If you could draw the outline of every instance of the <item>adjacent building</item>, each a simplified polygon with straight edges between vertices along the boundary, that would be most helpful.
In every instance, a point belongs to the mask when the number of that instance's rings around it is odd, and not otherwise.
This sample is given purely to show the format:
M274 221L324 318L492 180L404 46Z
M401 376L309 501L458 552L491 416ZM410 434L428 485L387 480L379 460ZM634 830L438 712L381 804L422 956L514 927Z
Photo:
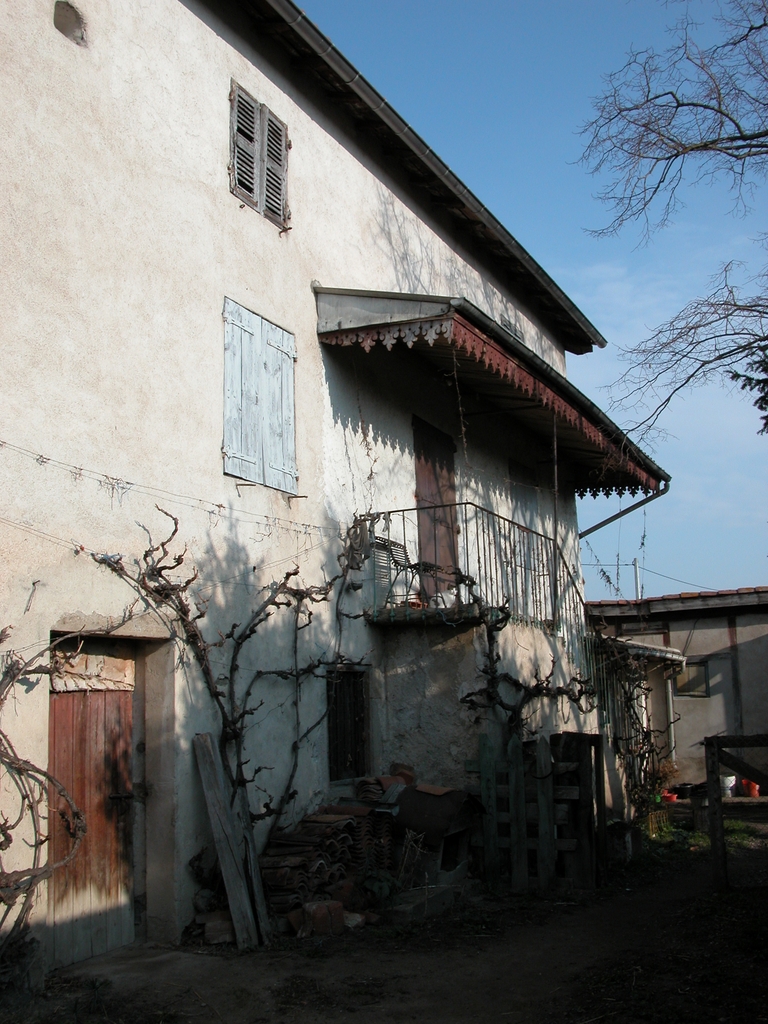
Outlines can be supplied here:
M706 779L703 739L707 736L765 734L768 730L768 684L765 669L768 652L768 587L710 592L691 592L632 600L588 602L588 615L594 628L606 636L618 638L643 661L650 690L648 705L649 723L658 737L662 754L673 761L679 773L670 781L700 783ZM761 749L745 751L746 760L762 768L766 761Z

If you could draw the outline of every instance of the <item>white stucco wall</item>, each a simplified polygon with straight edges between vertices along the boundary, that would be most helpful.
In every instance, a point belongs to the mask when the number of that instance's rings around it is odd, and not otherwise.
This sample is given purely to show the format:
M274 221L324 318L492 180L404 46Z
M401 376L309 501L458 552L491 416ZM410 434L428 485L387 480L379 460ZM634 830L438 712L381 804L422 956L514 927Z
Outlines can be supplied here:
M307 584L336 573L339 538L354 512L413 505L413 454L410 418L414 410L456 438L459 494L551 534L550 486L511 485L507 469L515 438L470 426L464 444L454 402L403 368L404 354L393 352L386 388L360 355L358 381L352 388L349 366L320 351L312 284L465 296L496 318L503 314L521 327L527 345L563 373L563 347L510 295L444 236L311 101L209 15L171 0L116 5L105 0L83 1L89 45L77 47L53 28L50 0L34 0L0 9L0 44L3 50L0 186L6 199L0 219L3 397L0 407L1 557L0 606L17 650L34 652L64 615L120 617L132 599L124 586L89 557L92 550L135 558L168 527L156 504L180 518L180 537L189 547L186 565L197 565L211 629L236 622L264 584L297 564ZM299 498L263 487L242 486L222 473L223 365L222 305L226 295L295 335L298 354L295 371ZM193 733L214 728L216 720L193 665L176 663L168 681L175 725L175 780L162 794L175 828L173 869L163 884L170 895L166 936L175 937L191 916L189 859L209 838L191 747ZM230 80L234 79L289 125L291 230L285 233L241 203L228 190ZM270 719L248 741L254 764L269 765L258 782L274 794L285 782L295 724L289 684L273 680L260 689ZM39 679L4 708L3 722L22 756L47 763L48 685ZM314 731L299 765L297 813L319 801L327 785L327 742L322 729ZM411 713L380 689L373 699L388 723L374 742L374 768L385 768ZM450 685L428 680L412 691L428 718L435 686L444 688L446 716L481 657L475 647L462 651ZM313 629L302 632L301 658L332 653L335 634L327 609L319 608ZM347 656L381 659L383 640L359 620L350 620L344 643ZM299 710L302 728L323 714L324 684L313 680L303 687ZM289 658L288 633L277 619L263 634L270 665ZM562 543L575 553L575 502L564 493L559 511ZM522 633L509 632L510 646L531 652ZM425 772L442 771L435 757L424 760ZM265 797L254 789L251 803L259 811ZM351 596L349 610L357 613L362 599Z

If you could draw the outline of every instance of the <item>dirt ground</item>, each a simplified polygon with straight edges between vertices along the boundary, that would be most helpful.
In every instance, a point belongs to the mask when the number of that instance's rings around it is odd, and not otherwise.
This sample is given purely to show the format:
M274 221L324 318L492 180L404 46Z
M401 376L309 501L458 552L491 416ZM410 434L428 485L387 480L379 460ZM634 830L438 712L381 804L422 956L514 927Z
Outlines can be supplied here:
M692 832L685 808L676 811L676 826L648 843L642 857L613 873L608 885L594 893L564 892L549 899L490 892L478 884L468 885L452 911L416 926L396 928L383 922L340 938L280 939L271 950L239 955L230 947L130 947L52 974L44 995L0 1011L0 1024L185 1024L199 1021L226 1024L292 1024L298 1022L366 1021L477 1022L560 1024L640 1024L768 1021L768 799L730 802L728 810L729 870L733 888L722 895L711 892L707 838Z

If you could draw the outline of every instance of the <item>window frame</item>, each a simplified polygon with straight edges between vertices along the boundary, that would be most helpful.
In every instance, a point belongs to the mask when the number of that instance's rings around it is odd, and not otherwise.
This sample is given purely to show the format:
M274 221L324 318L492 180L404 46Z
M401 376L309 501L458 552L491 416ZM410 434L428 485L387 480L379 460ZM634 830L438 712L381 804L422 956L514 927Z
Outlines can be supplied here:
M708 660L703 659L701 660L689 660L683 670L674 677L674 687L675 691L674 695L676 699L705 699L710 697L710 679L709 664ZM691 668L703 668L704 672L704 692L681 693L678 689L680 677Z
M351 779L365 776L368 770L369 752L370 722L369 718L368 677L367 672L359 666L337 665L328 667L326 671L327 731L329 782L343 782ZM343 682L352 688L352 708L353 730L359 726L359 732L349 745L353 763L351 767L352 774L347 774L341 765L345 752L339 749L339 739L340 725L339 718L338 683Z
M295 388L295 365L297 358L294 334L225 296L223 311L224 328L223 419L222 457L224 474L251 484L258 484L292 495L298 494L298 473L296 459ZM274 417L278 406L280 415L279 421Z
M230 192L245 204L282 229L286 229L290 218L287 194L288 152L291 146L286 123L264 104L259 101L232 78L229 97L230 105L230 143L229 170ZM240 184L239 156L241 152L250 155L252 163L253 195ZM253 124L252 139L248 140L247 135L242 131L239 113L241 100L252 108L250 115ZM277 213L269 201L276 187L280 190L281 212ZM274 148L277 134L278 149Z

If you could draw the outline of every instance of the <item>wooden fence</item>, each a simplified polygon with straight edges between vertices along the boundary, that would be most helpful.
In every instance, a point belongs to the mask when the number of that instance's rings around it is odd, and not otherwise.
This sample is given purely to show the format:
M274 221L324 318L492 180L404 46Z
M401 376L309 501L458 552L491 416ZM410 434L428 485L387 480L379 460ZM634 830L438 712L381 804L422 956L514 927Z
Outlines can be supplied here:
M602 736L576 733L561 733L524 744L517 736L510 739L504 760L498 760L488 736L480 735L478 760L465 762L467 771L480 774L479 786L471 786L467 789L479 796L484 808L482 830L473 836L472 845L481 849L486 882L494 885L505 875L514 891L525 891L533 878L542 892L554 888L560 879L568 879L575 888L593 888L603 873L606 857L605 801Z
M728 888L727 858L723 820L722 795L720 785L720 765L729 768L741 777L756 783L768 794L768 776L765 772L725 749L763 748L768 747L768 733L748 736L725 735L706 737L704 741L705 747L710 833L714 887L719 890Z

